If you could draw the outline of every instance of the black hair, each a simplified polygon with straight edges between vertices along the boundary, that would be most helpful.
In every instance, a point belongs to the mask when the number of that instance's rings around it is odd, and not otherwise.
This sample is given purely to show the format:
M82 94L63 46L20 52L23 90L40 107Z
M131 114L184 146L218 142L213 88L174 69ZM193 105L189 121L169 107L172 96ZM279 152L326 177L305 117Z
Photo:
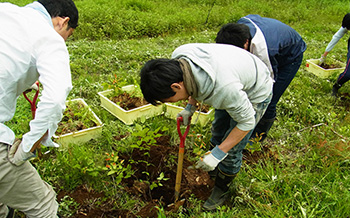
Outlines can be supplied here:
M171 85L174 83L178 83L183 81L183 73L178 60L174 59L154 59L145 63L145 64L141 70L140 75L141 78L140 85L141 90L146 101L153 105L157 105L159 101L163 102L164 99L169 98L177 94L172 90Z
M252 38L250 34L249 28L248 26L244 24L232 23L228 23L223 26L217 34L216 39L215 38L216 43L229 44L242 48L244 48L244 45L248 39L250 45L251 38Z
M46 9L52 18L57 17L69 17L70 19L68 23L68 27L73 28L75 29L78 25L78 20L79 16L78 11L73 1L71 0L38 0L38 2L42 4Z
M349 31L350 27L350 13L347 13L343 18L342 23L342 27L348 29Z

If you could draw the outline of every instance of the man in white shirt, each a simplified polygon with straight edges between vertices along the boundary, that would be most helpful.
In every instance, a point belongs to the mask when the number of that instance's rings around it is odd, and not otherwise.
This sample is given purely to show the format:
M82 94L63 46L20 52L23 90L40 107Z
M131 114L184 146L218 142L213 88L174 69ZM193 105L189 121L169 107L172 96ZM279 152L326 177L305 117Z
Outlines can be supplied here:
M9 216L12 208L22 211L28 217L57 217L58 204L56 200L56 194L50 185L42 180L34 167L27 160L35 155L35 149L41 144L45 146L58 147L51 139L64 112L66 99L72 87L69 56L65 41L73 32L78 24L78 10L72 0L39 0L23 7L19 7L9 3L0 3L0 25L2 29L0 33L0 166L0 217ZM34 119L30 123L30 131L24 134L21 140L16 139L14 132L4 122L11 120L16 110L16 98L33 85L38 79L43 88Z
M350 28L350 13L347 13L343 18L341 28L333 35L332 39L329 43L325 50L320 59L320 64L322 64L325 60L328 54L334 47L343 36L347 33ZM348 44L347 63L344 72L339 75L337 80L333 86L332 91L332 96L337 96L339 90L343 84L350 80L350 72L349 68L350 58L350 37L348 40Z

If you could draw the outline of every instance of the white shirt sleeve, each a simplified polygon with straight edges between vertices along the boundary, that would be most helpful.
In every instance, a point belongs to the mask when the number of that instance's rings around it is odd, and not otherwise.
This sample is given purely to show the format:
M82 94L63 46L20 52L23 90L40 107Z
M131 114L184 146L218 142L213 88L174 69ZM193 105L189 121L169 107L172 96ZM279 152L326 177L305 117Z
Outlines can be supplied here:
M342 37L346 34L348 30L346 28L342 27L333 35L332 39L327 46L325 51L328 52L330 52Z
M53 143L51 139L57 129L58 122L61 120L65 106L66 99L72 87L69 60L69 55L63 39L64 38L50 37L35 47L36 66L39 74L39 80L43 87L39 104L38 102L35 118L30 123L30 131L24 135L22 141L25 151L30 150L33 145L48 130L48 136L41 143L46 146L57 147L57 144Z

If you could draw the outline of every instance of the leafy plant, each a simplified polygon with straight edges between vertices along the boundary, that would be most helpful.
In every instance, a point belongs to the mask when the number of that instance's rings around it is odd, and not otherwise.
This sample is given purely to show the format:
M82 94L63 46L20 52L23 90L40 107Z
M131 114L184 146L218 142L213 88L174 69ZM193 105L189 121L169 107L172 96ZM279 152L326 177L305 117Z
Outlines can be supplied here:
M87 129L96 126L98 122L96 120L89 108L79 101L77 100L75 101L68 101L67 107L63 115L63 117L61 121L58 125L56 132L57 135L60 135L72 132L75 132L83 129Z
M146 151L150 149L150 146L155 145L157 141L156 142L156 138L162 136L162 134L158 132L162 131L161 130L161 127L160 127L153 131L151 129L147 128L143 128L141 125L137 124L136 123L135 128L136 131L132 133L132 136L136 137L138 140L137 139L136 144L131 145L132 148L137 148L141 150L146 150Z
M164 181L166 181L170 179L171 178L166 178L165 179L164 174L162 171L159 176L158 178L157 176L157 181L153 181L150 185L150 190L152 190L157 187L162 186L163 186L161 182Z
M133 173L133 172L130 165L127 165L125 168L124 164L123 166L124 160L119 160L119 156L114 154L115 153L108 154L110 153L106 153L107 156L106 161L107 162L105 166L101 168L102 170L107 171L107 175L109 176L113 176L115 180L114 180L117 185L125 178L129 178Z
M251 138L248 143L247 142L246 149L247 149L252 153L257 152L255 151L260 151L262 150L261 146L262 146L260 141L262 137L262 136L264 133L259 134L261 135L257 135L257 137Z
M59 204L58 211L59 214L63 217L70 217L74 214L75 214L77 210L78 210L80 205L72 198L70 196L66 195L61 200Z

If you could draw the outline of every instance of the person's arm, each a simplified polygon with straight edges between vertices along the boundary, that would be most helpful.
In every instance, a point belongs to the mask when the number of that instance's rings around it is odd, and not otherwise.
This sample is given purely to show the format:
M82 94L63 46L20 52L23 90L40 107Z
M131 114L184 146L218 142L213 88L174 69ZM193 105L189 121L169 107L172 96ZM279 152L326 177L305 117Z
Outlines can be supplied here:
M325 50L325 51L322 56L326 57L328 54L334 47L342 37L346 34L348 30L346 28L342 27L333 35L332 39L327 46Z
M228 154L229 150L230 150L240 142L249 132L249 130L247 131L240 130L239 128L235 127L234 127L226 139L219 145L214 148L210 151L205 154L204 157L199 160L196 165L196 168L200 168L206 171L209 171L214 170L217 165L224 159L225 159Z
M239 128L235 127L234 127L230 133L224 141L217 147L221 148L219 149L226 153L239 143L250 131L248 130L249 131L240 130Z
M30 123L30 131L23 135L22 141L23 145L23 150L26 152L30 152L39 140L45 146L57 147L58 145L51 140L57 128L57 126L63 115L66 99L72 87L69 60L69 55L64 40L52 28L52 32L45 28L45 32L39 29L37 34L40 36L32 39L42 43L37 43L33 55L36 61L36 68L39 75L39 80L43 88L41 93L40 100L37 105L35 117Z
M43 138L47 137L48 133L48 130L38 141L34 143L33 147L31 148L30 152L34 153L37 148L39 148L40 145L42 140L43 140Z

